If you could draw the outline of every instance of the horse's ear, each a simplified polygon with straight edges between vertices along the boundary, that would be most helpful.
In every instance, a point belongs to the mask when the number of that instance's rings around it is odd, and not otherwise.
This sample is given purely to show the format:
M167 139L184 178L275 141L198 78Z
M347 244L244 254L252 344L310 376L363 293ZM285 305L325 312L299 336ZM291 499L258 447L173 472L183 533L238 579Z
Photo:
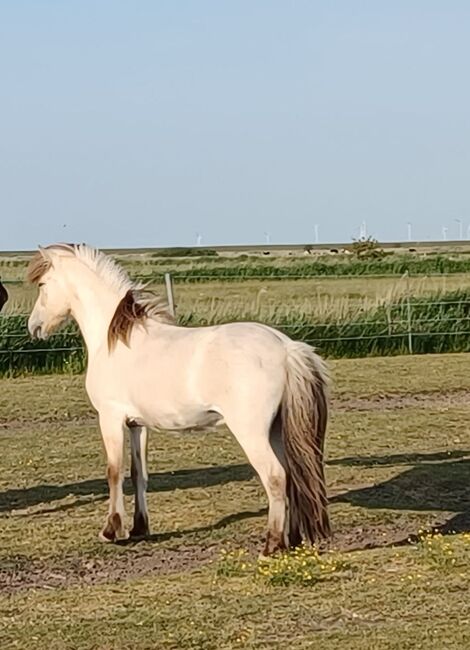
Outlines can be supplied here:
M47 249L39 245L38 248L40 254L43 259L52 265L52 257Z

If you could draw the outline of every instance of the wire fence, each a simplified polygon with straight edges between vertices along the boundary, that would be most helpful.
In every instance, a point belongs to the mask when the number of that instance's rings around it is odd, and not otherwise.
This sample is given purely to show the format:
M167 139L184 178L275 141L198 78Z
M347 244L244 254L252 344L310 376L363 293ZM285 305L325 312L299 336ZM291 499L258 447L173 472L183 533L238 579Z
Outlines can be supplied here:
M275 311L272 318L264 318L252 310L249 320L260 320L287 333L291 337L314 345L327 357L354 357L374 355L463 351L470 351L470 279L468 288L444 294L414 297L409 286L406 293L391 301L375 305L368 309L330 315L326 318L315 314L315 304L308 315L299 313L285 314L280 318ZM24 309L19 313L7 313L0 317L0 374L30 371L82 370L86 360L84 345L77 328L72 325L43 342L31 341L26 328L28 314ZM191 326L205 325L237 320L248 320L246 314L239 319L228 303L227 314L218 312L215 318L194 310L176 314L180 324ZM174 302L172 277L166 284L170 305ZM301 276L307 281L316 278ZM158 282L164 284L164 274ZM9 284L21 283L10 279ZM318 276L323 280L332 277ZM347 276L352 280L358 276Z

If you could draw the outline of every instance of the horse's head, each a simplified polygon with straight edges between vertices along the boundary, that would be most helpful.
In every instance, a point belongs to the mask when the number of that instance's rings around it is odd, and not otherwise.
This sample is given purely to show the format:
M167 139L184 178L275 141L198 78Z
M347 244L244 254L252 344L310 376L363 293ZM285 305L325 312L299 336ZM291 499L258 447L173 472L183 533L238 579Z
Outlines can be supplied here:
M28 330L33 338L45 339L62 325L69 318L71 306L70 301L71 294L64 274L61 270L61 256L54 254L53 250L40 248L38 253L32 258L28 270L28 279L33 283L38 285L39 294L28 321Z

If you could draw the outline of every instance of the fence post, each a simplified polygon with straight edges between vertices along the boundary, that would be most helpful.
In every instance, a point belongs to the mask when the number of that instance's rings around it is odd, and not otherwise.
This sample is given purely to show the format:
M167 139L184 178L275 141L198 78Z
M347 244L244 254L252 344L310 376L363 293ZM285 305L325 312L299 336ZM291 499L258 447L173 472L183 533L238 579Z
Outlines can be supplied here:
M407 270L406 274L407 288L406 292L407 300L407 318L408 340L408 345L409 353L413 355L413 350L412 327L412 312L410 299L410 295L409 274Z
M172 278L170 273L165 273L165 281L169 310L172 316L175 317L175 305L174 300L173 285Z

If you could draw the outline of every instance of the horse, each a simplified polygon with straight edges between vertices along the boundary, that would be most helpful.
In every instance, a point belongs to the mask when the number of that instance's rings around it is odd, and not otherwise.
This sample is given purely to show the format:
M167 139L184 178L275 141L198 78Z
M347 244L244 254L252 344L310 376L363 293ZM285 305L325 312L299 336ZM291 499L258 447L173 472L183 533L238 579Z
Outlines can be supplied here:
M85 244L56 244L37 250L28 267L28 280L38 286L38 296L28 320L29 333L34 338L45 339L71 317L78 324L87 349L86 391L98 417L107 459L107 477L109 489L109 511L98 538L106 542L145 537L150 531L146 499L147 481L147 429L182 431L225 424L235 437L260 479L268 498L268 527L262 554L267 556L304 542L316 543L330 536L324 468L324 444L328 415L328 373L324 362L311 346L291 339L276 329L255 322L237 322L201 327L178 326L168 311L166 303L129 278L128 274L109 256ZM126 524L123 493L123 448L126 432L131 437L131 477L135 493L133 525L129 534Z
M1 281L0 284L0 313L8 300L8 293Z

